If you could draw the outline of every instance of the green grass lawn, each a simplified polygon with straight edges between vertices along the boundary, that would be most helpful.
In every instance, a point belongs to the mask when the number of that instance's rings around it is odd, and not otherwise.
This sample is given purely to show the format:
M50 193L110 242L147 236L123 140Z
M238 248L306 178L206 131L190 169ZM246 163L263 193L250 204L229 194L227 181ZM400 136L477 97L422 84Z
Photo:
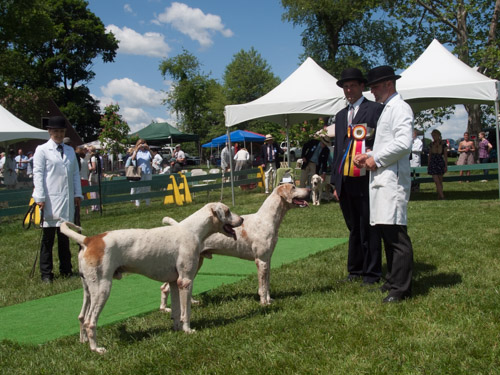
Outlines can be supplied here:
M128 319L119 323L98 328L100 343L109 350L103 357L89 351L88 344L80 344L76 335L59 339L40 345L22 345L7 341L0 342L0 367L3 374L339 374L500 374L500 256L500 201L498 197L498 180L484 183L445 183L446 201L437 201L433 184L422 184L420 192L413 195L408 210L409 221L408 230L413 242L415 256L414 299L395 305L381 304L382 294L371 292L359 284L338 283L346 274L347 245L342 245L274 270L271 276L271 289L275 302L270 307L261 307L258 302L256 274L241 281L200 295L201 305L192 309L192 327L198 331L191 335L171 331L171 319L158 311ZM0 307L11 305L80 288L79 279L57 280L50 286L40 284L38 270L34 280L27 278L40 241L40 230L22 231L20 220L0 222ZM110 229L158 226L163 216L168 215L180 220L199 208L204 202L181 207L166 206L154 201L151 207L134 208L132 203L106 207L103 217L95 213L81 215L85 234L94 234ZM281 225L280 237L347 237L347 232L338 203L330 202L317 207L290 211ZM261 193L237 191L235 212L242 214L256 211L265 197ZM230 205L230 192L225 190L224 201ZM210 195L215 200L221 196L216 192Z

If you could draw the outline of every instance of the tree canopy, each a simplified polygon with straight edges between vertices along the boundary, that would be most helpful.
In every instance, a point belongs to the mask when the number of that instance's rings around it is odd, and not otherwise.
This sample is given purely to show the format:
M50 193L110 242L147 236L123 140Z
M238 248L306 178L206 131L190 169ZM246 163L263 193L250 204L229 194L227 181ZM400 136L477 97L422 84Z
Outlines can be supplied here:
M113 62L119 44L112 33L107 33L101 20L87 8L88 4L85 0L2 0L0 6L0 94L5 104L21 117L29 119L31 123L37 124L25 110L41 99L52 98L86 140L97 137L99 129L98 104L90 95L85 85L94 78L94 73L91 69L94 59L100 57L106 62Z

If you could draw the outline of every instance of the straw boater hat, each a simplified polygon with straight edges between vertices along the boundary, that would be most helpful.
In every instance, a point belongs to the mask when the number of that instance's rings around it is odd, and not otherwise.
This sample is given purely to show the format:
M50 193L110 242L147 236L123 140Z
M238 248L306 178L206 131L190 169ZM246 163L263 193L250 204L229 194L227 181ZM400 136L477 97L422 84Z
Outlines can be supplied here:
M65 129L66 127L66 122L64 117L60 116L55 116L50 118L46 127L48 128L57 129Z
M344 70L343 70L341 74L341 78L337 81L337 85L342 88L344 83L347 81L351 81L355 80L365 84L367 83L367 81L360 70L356 68L348 68Z
M332 146L331 145L331 141L330 137L329 137L326 135L321 135L320 138L320 142L321 142L327 146L328 147Z
M384 66L380 66L372 69L368 72L367 77L368 82L367 85L371 85L379 82L391 80L396 80L402 77L400 75L396 75L392 67L385 65Z
M271 134L267 134L265 138L265 141L274 140L273 136Z

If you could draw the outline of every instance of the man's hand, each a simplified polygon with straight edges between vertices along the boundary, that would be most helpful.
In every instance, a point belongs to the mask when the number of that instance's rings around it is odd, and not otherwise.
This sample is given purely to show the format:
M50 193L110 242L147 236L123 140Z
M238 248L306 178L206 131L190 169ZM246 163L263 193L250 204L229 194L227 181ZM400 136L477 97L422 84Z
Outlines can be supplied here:
M366 160L365 164L365 168L370 171L375 171L377 168L377 166L373 157L370 157Z
M40 210L43 210L45 205L45 202L37 202L38 207L39 205Z
M336 201L339 201L339 198L336 190L336 188L333 192L334 197Z
M81 202L81 198L79 197L75 197L74 200L75 207L78 207L79 209Z
M364 168L366 163L367 158L368 160L368 155L366 154L359 154L354 157L354 163L356 167L360 168Z

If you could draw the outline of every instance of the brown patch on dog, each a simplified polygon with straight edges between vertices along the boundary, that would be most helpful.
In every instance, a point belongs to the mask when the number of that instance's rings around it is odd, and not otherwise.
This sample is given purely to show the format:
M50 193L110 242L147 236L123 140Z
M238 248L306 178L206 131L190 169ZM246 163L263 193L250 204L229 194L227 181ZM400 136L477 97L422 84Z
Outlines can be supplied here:
M247 233L245 229L243 229L243 225L240 227L242 227L241 236L242 238L246 238L248 237Z
M85 238L84 243L86 249L83 255L87 263L91 266L96 267L100 265L102 261L104 254L105 247L106 245L103 239L107 234L107 232L94 236Z

